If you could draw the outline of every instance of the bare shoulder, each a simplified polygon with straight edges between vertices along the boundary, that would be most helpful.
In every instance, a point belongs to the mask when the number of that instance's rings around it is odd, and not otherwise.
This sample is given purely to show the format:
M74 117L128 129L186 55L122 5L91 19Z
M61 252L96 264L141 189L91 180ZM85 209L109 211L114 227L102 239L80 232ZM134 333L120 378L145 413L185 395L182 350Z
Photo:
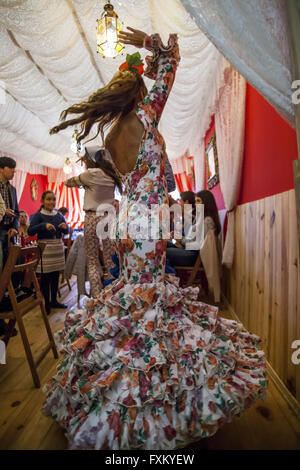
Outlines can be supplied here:
M119 123L121 127L122 126L130 128L130 130L135 130L133 129L139 130L142 128L143 130L143 126L140 120L134 111L132 111L123 118L121 119Z
M123 174L130 172L134 167L136 163L139 148L144 132L144 126L136 115L134 111L129 113L121 119L118 122L110 131L106 138L105 146L109 151L118 170Z
M135 136L140 134L143 129L143 125L142 124L136 115L134 111L128 114L120 119L110 130L106 138L106 143L117 138L123 133Z

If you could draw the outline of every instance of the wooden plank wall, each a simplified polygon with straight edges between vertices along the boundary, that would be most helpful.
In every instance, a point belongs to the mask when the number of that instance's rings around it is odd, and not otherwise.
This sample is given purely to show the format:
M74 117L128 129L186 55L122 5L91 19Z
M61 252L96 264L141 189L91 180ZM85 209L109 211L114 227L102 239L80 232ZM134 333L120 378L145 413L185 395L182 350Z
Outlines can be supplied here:
M261 337L262 341L262 346L266 353L268 361L289 390L300 401L300 365L291 364L291 356L294 351L291 347L293 341L300 340L300 268L298 247L295 194L295 189L266 198L239 206L236 211L235 228L235 257L233 266L230 271L225 269L223 292L237 316L247 329Z

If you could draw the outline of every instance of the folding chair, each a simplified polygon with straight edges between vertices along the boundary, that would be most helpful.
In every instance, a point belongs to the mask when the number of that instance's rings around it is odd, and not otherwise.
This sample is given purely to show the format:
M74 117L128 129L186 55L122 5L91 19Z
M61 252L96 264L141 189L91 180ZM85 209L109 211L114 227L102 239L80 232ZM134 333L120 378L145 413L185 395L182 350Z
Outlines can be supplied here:
M54 358L57 359L58 355L55 343L46 312L43 296L42 296L36 276L36 269L40 259L41 254L45 247L45 243L41 243L37 246L23 248L15 245L10 247L8 257L0 278L0 303L7 289L9 294L12 310L0 314L0 318L9 320L7 331L4 341L7 346L16 321L19 329L35 387L40 388L40 382L37 371L37 367L51 348L53 352ZM36 360L34 360L23 321L23 316L32 310L35 306L39 306L46 329L49 340L49 342ZM27 280L29 276L33 284L33 294L18 303L12 280L12 275L17 272L23 272L27 274ZM22 257L30 256L30 261L24 264L15 264L20 256Z
M180 278L183 288L197 285L201 284L207 296L209 291L207 278L206 277L204 268L201 260L200 251L194 266L174 266L174 268L178 274L179 279ZM180 273L182 272L188 274L188 272L191 272L186 282L186 276L182 276Z

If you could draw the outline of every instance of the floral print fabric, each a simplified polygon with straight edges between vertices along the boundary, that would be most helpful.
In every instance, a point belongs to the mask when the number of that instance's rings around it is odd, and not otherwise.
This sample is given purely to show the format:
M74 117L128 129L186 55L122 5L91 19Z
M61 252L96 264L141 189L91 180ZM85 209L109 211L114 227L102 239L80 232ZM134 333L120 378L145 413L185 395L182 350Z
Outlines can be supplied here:
M148 73L156 80L152 90L138 108L137 114L145 129L135 169L126 178L126 194L121 203L117 242L120 261L120 274L118 279L101 291L97 299L90 301L86 310L68 312L64 329L59 335L60 348L64 355L57 374L44 388L47 395L44 412L55 419L65 428L71 449L173 449L183 447L190 442L214 434L220 427L264 395L266 387L266 365L264 353L258 349L259 338L244 330L241 324L218 317L218 308L197 301L198 288L181 289L175 276L165 274L166 241L147 237L141 226L141 238L121 237L124 227L134 226L143 215L148 219L151 205L167 203L167 191L164 175L164 141L156 128L171 88L179 58L176 35L171 35L168 47L163 47L157 34L146 39L145 46L154 50L153 59L147 58Z
M106 216L98 216L94 211L86 211L84 223L84 238L88 272L92 297L96 297L101 292L102 284L103 269L104 267L109 274L109 270L114 267L112 260L112 256L115 252L114 242L108 238L101 241L101 247L100 249L99 239L96 231L97 229L97 224ZM102 251L104 266L101 265L99 255L100 250Z

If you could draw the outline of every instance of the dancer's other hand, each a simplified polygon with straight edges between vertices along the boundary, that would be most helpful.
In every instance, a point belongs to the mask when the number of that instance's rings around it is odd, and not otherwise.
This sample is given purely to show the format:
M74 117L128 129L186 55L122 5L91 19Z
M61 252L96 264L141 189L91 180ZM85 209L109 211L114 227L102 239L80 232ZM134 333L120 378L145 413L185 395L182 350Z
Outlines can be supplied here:
M120 31L118 34L119 41L124 44L127 44L132 45L138 48L142 48L144 43L144 39L148 35L142 31L132 28L128 26L127 29L132 32Z

